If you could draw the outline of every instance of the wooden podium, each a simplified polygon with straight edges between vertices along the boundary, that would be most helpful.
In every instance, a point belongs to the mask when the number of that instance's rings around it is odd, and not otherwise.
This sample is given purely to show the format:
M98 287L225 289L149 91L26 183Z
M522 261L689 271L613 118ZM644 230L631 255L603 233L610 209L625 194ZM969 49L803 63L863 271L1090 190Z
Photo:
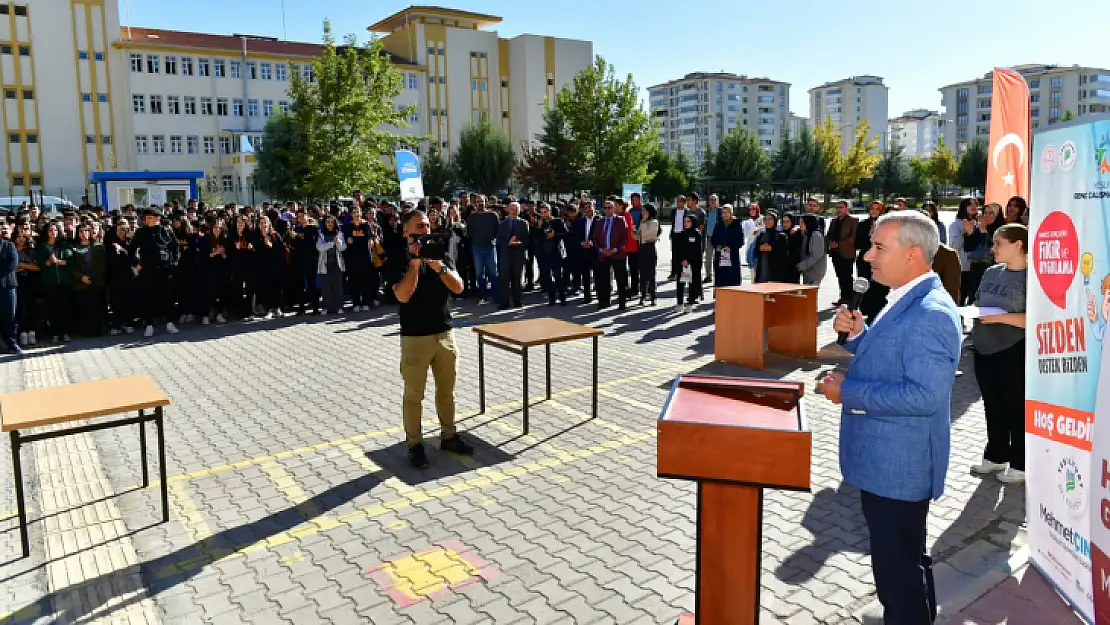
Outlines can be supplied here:
M716 288L715 293L715 359L755 369L764 369L765 333L767 350L807 358L814 358L817 354L817 304L818 286L771 282Z
M658 477L698 481L695 614L682 616L680 625L748 625L758 623L761 561L762 497L763 488L806 491L810 490L811 434L807 428L802 400L804 386L800 383L771 380L706 376L680 376L676 380L658 421Z

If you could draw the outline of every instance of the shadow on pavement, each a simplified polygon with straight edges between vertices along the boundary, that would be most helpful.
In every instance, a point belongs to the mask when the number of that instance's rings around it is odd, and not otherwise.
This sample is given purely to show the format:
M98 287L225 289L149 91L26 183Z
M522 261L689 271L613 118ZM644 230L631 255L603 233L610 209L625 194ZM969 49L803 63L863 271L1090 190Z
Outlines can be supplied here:
M802 584L812 579L832 555L839 554L868 553L868 537L864 534L853 533L852 529L864 527L859 501L859 490L844 481L835 489L828 488L817 491L800 524L815 536L814 542L804 546L787 556L775 571L776 579L791 584Z

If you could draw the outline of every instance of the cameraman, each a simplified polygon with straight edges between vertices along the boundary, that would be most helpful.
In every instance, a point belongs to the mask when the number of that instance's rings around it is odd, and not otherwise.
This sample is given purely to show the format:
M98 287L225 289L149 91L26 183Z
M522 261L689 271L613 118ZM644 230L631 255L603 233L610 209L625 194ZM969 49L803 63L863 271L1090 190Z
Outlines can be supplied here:
M393 292L400 304L399 309L401 341L401 373L404 381L403 418L409 462L414 468L425 468L429 465L422 442L421 417L428 368L432 370L436 387L435 404L441 427L441 450L466 455L473 454L473 449L455 430L455 411L454 392L458 351L454 341L449 304L449 294L460 294L463 289L462 280L453 268L454 262L447 254L440 260L421 257L422 245L416 237L430 234L430 222L425 212L414 210L404 215L403 231L408 253L393 265Z

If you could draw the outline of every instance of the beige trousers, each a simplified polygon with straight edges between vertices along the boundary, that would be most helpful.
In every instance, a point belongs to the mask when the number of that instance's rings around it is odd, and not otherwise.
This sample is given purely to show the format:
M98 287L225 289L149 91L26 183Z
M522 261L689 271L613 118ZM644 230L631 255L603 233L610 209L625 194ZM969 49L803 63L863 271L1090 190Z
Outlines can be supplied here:
M441 440L455 436L455 411L454 390L456 379L457 350L452 331L438 334L423 336L401 336L401 359L400 370L404 383L403 406L403 420L407 444L410 448L422 442L422 403L425 393L428 369L431 368L436 387L435 404L441 427Z

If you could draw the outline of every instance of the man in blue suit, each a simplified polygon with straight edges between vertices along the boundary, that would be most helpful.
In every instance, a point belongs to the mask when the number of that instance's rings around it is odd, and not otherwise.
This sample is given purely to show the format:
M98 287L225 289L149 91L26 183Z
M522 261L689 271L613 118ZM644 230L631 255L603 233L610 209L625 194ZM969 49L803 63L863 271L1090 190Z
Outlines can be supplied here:
M867 327L861 314L842 306L834 321L835 330L850 334L846 349L854 355L846 374L831 373L822 380L820 389L830 401L843 405L839 439L841 471L846 481L860 489L863 513L869 529L873 574L879 599L885 611L884 622L893 625L929 625L937 618L931 561L925 551L927 534L926 523L930 501L941 497L949 461L951 388L959 357L962 332L956 305L930 266L939 246L939 231L928 217L915 211L896 211L879 218L866 259L872 266L872 279L891 288L885 307Z

